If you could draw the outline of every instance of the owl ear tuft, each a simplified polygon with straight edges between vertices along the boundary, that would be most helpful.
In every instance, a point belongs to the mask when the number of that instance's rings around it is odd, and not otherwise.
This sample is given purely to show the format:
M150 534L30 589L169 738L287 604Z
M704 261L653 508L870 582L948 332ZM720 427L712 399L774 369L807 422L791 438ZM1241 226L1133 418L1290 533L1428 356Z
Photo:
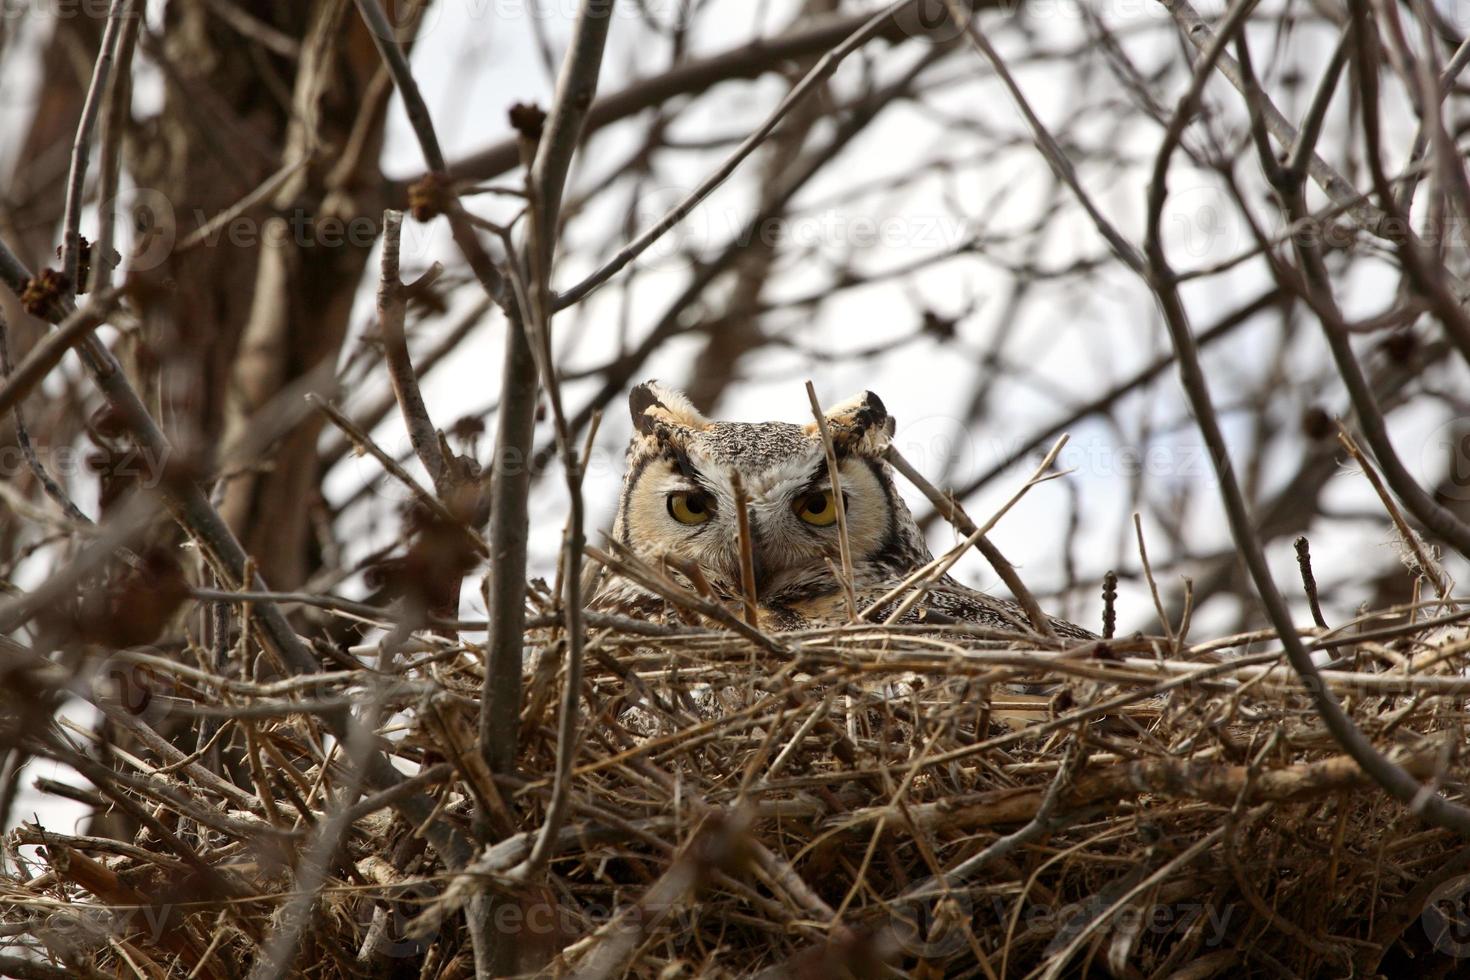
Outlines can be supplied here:
M647 382L633 387L629 397L629 405L632 422L635 429L643 434L651 434L654 423L653 419L647 414L648 409L662 406L656 395L654 382Z
M894 419L889 415L881 399L871 391L864 392L825 410L824 416L836 447L841 450L878 453L894 432ZM805 426L808 433L815 436L819 434L818 426L813 422Z
M635 386L629 394L629 407L634 429L645 435L656 435L661 427L673 427L697 430L707 428L710 423L693 405L683 393L675 389L662 386L654 379Z

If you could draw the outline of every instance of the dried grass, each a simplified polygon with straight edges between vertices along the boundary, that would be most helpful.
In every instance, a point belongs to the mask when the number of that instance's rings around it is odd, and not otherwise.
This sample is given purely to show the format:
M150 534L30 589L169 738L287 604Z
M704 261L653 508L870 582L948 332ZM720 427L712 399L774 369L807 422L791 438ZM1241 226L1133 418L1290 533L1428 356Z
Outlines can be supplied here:
M978 631L862 626L782 636L796 656L784 660L737 635L703 629L659 631L599 617L588 636L581 739L569 793L570 811L546 876L520 875L552 794L558 722L557 627L541 626L528 637L546 656L528 670L519 777L492 781L473 750L481 670L477 647L446 639L419 638L404 650L409 666L391 680L361 670L268 685L225 679L167 658L131 656L172 699L155 727L196 728L207 715L229 719L217 745L256 749L259 766L240 765L233 786L195 759L149 738L115 756L134 808L155 818L131 843L63 835L28 822L9 836L10 858L28 857L0 883L5 934L25 937L68 974L226 977L243 975L266 943L293 888L293 869L346 779L343 765L305 766L314 708L349 695L381 697L394 757L436 796L442 818L495 840L464 873L450 874L381 796L359 802L296 963L303 976L472 976L462 908L482 889L498 895L496 933L513 937L527 969L589 976L880 975L879 960L904 973L934 976L1176 976L1425 974L1457 964L1458 934L1434 934L1437 910L1469 888L1470 847L1422 823L1375 789L1329 738L1269 632L1170 647L1167 638L1134 637L1067 648L1001 642ZM1324 676L1379 746L1439 790L1460 798L1466 616L1409 623L1402 608L1306 635L1332 666Z

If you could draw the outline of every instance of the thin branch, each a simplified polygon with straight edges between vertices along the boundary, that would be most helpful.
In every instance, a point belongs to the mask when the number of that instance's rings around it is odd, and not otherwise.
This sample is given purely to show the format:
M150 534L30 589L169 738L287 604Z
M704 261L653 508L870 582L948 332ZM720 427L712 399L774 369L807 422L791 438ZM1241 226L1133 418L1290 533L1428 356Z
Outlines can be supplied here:
M1061 475L1048 472L1069 439L1064 435L1059 438L1037 466L1028 480L1010 496L1004 504L986 521L947 554L918 570L863 611L860 618L864 618L874 610L898 595L908 591L908 596L886 617L885 624L896 623L920 601L929 584L944 576L967 550L982 538L1035 486Z
M1188 0L1161 0L1164 6L1176 20L1185 36L1203 55L1196 65L1207 63L1219 70L1222 75L1244 95L1251 95L1238 63L1217 48L1218 35L1203 19ZM1344 176L1314 152L1308 159L1307 173L1332 200L1346 207L1348 213L1362 228L1380 236L1385 215L1371 204ZM1262 96L1257 99L1267 129L1282 147L1291 148L1299 143L1299 135L1296 129L1270 100ZM1212 57L1205 55L1210 49L1218 52Z
M377 309L390 379L413 447L430 478L440 499L452 503L456 482L442 450L440 436L431 419L420 389L405 337L406 292L399 272L402 212L390 209L384 212L380 280L377 296Z
M367 773L368 759L374 755L379 719L383 709L382 697L378 694L369 701L347 740L341 747L346 759L347 778L331 808L330 816L318 824L314 839L301 858L292 885L292 896L281 911L278 928L256 958L249 980L282 980L291 973L293 963L299 951L301 938L311 926L320 892L335 862L334 857L342 845L364 788L368 784ZM399 647L412 634L417 618L411 610L400 610L399 624L380 644L380 670L387 671Z
M1324 618L1319 599L1317 584L1311 561L1309 539L1304 535L1298 537L1294 543L1294 547L1297 557L1300 575L1302 580L1304 592L1308 600L1313 620L1318 627L1326 629L1328 625Z
M538 253L532 260L540 263L543 272L549 272L559 231L558 224L564 190L573 155L580 144L588 112L595 98L605 44L612 17L614 0L583 0L558 79L555 97L538 144L530 175L533 194L532 205L538 215ZM567 305L559 302L547 308L548 320L551 311Z
M805 19L787 33L773 37L760 37L705 57L693 57L673 65L669 69L632 82L625 87L599 99L588 108L585 127L588 134L687 95L697 95L730 80L757 78L829 50L846 40L869 20L872 14L859 11ZM512 171L521 162L517 139L512 136L450 165L449 174L458 181L487 181ZM890 15L875 37L892 42L903 42L915 37L915 21ZM422 179L423 174L393 185L400 199L409 185ZM927 0L910 0L899 12L908 13ZM1004 0L990 0L975 7L1005 8Z
M853 568L845 505L840 482L839 464L832 437L827 421L816 395L813 383L809 380L804 384L823 446L830 484L837 515L839 552L841 568L841 583L846 601L849 621L855 621L858 617L858 609L853 588Z
M1422 575L1428 579L1441 599L1450 600L1450 588L1436 562L1426 551L1422 539L1410 528L1369 461L1345 427L1339 423L1339 441L1352 459L1357 463L1387 511L1404 545L1414 555L1414 564Z
M965 34L971 44L990 64L1004 84L1031 131L1038 150L1052 168L1058 179L1067 185L1113 253L1134 272L1141 273L1144 267L1144 259L1136 247L1124 237L1100 211L1082 185L1070 160L1035 113L1003 61L979 28L975 17L965 10L959 0L945 0L951 17L964 27Z
M110 315L121 295L121 289L110 288L92 296L57 325L57 329L46 336L32 348L5 380L4 386L0 388L0 414L18 406L25 397L38 386L72 349L91 340L93 333Z
M966 499L1069 429L1091 416L1106 412L1127 396L1144 388L1165 373L1176 362L1173 352L1160 356L1138 372L1021 441L993 464L954 492L955 498ZM1229 313L1199 335L1198 342L1202 348L1232 334L1240 327L1282 301L1284 291L1279 286L1267 289L1248 303Z
M738 471L730 470L730 478L737 523L737 543L740 559L740 583L743 612L747 623L754 628L759 628L758 593L754 565L754 551L747 497L742 479Z
M1307 114L1300 128L1285 165L1286 172L1290 179L1304 179L1307 175L1338 80L1346 64L1351 34L1346 28L1341 35L1315 92ZM1249 100L1253 110L1260 106L1262 99L1258 97ZM1242 52L1248 50L1243 34L1240 41ZM1243 57L1242 66L1246 63Z
M556 309L563 309L578 302L615 275L694 210L706 197L727 180L747 157L766 141L785 116L808 95L829 78L846 57L874 38L898 11L910 5L913 0L898 0L880 12L871 16L839 45L826 53L787 94L756 130L746 137L727 159L660 219L619 250L614 256L586 278L556 297Z
M35 450L27 425L24 412L20 404L15 404L11 410L14 424L16 441L21 449L29 468L46 495L55 502L69 519L81 525L88 525L92 523L47 469ZM0 380L9 380L12 368L9 353L9 329L4 312L0 309Z
M476 530L466 524L462 515L457 515L446 502L425 488L403 468L367 434L363 432L335 406L316 393L306 395L307 402L336 426L358 447L374 457L385 470L407 488L419 502L451 526L459 527L467 538L470 545L482 558L491 555L490 547Z
M1172 647L1177 650L1176 636L1163 605L1147 552L1140 515L1135 511L1133 518L1137 546L1142 567L1161 626L1169 640Z
M63 224L61 272L64 278L63 291L68 298L76 294L80 286L78 275L81 248L80 225L87 168L90 154L92 135L104 98L118 44L123 16L136 16L132 8L137 0L112 0L89 87L87 91L72 147Z
M93 293L110 285L112 268L116 210L114 203L119 181L124 132L131 119L132 84L131 67L142 17L136 0L128 0L117 45L116 65L108 91L101 121L99 170L96 198L99 203L98 232L90 247L91 257L87 291Z
M373 40L393 77L404 103L405 111L424 155L431 173L444 173L447 168L426 102L414 80L406 57L396 41L397 32L387 19L378 0L355 0L359 12L366 23Z
M236 589L251 566L242 546L199 486L189 478L166 480L161 486L171 513L196 541L222 581ZM161 460L171 459L174 449L142 403L110 351L88 335L84 361L96 383L141 450ZM294 673L307 675L319 672L320 664L274 603L262 602L252 608L257 622L283 663ZM469 846L457 829L443 821L435 821L429 829L430 838L447 864L460 867L469 857ZM381 789L396 785L404 778L381 753L374 753L367 761L369 784ZM423 824L435 810L433 804L419 793L402 798L396 806L406 819ZM0 242L0 274L12 287L18 272L23 283L30 274L9 249ZM325 719L341 737L354 730L350 717L342 713L330 713ZM260 576L251 573L255 590L268 590ZM55 315L58 319L68 312L64 301Z
M1247 2L1236 2L1227 15L1221 33L1214 38L1198 63L1190 90L1183 96L1157 156L1148 193L1148 230L1145 245L1150 274L1177 357L1182 382L1199 429L1209 451L1232 535L1293 668L1309 691L1317 711L1332 736L1371 778L1414 814L1461 835L1470 835L1470 810L1443 798L1377 751L1352 720L1325 682L1291 621L1290 610L1274 582L1233 467L1181 298L1163 249L1161 231L1163 209L1167 194L1167 171L1187 119L1193 115L1209 72L1236 31L1242 29Z
M550 286L562 196L573 156L579 143L586 113L594 98L613 7L613 0L584 0L558 81L555 101L529 173L527 188L531 213L525 263L532 273L530 306L526 326L538 370L552 410L554 434L563 463L569 510L562 562L563 612L565 619L567 660L559 717L553 794L540 832L519 874L526 878L539 874L551 860L569 811L572 771L578 748L578 710L581 697L585 634L583 619L582 560L585 543L582 463L565 415L553 358Z
M1021 579L1012 564L989 539L987 535L980 535L976 542L977 547L1025 612L1031 625L1040 635L1056 638L1050 619ZM894 468L919 489L941 515L952 524L958 532L968 537L976 534L979 529L960 505L949 496L941 492L910 464L891 444L885 452L885 457Z

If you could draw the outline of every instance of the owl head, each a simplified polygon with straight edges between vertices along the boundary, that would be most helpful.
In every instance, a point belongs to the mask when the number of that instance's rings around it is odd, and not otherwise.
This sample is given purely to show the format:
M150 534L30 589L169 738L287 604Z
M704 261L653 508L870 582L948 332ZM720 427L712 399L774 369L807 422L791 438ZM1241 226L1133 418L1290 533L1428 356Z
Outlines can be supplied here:
M735 477L743 488L751 530L757 593L761 604L783 605L833 592L839 588L827 563L839 558L839 526L824 444L817 424L720 422L703 417L682 393L650 381L632 389L629 405L634 429L614 533L623 546L655 566L668 557L695 563L714 587L730 596L739 593L739 540ZM895 425L878 396L866 391L823 412L838 459L839 485L844 500L855 583L880 579L929 559L884 458Z

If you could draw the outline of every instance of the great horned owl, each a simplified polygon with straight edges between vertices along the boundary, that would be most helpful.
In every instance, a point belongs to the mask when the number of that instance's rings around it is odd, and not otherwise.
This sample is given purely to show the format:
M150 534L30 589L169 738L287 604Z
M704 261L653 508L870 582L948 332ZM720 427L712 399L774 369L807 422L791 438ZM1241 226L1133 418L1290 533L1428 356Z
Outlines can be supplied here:
M779 632L848 621L845 593L833 571L840 557L839 528L823 440L816 424L718 422L706 419L681 392L647 381L631 391L630 408L634 428L613 536L626 552L684 582L692 565L717 597L736 606L741 595L741 568L735 482L737 475L747 503L760 627ZM865 392L823 413L833 440L849 538L854 590L860 610L882 597L933 558L896 485L884 455L895 426L878 396ZM964 587L947 576L940 578L900 622L975 624L1018 633L1027 629L1027 619L1017 604ZM590 591L593 608L662 620L670 612L665 600L628 578L605 572ZM1051 621L1058 635L1088 639L1090 632L1061 620ZM882 623L903 597L874 610L868 620Z

